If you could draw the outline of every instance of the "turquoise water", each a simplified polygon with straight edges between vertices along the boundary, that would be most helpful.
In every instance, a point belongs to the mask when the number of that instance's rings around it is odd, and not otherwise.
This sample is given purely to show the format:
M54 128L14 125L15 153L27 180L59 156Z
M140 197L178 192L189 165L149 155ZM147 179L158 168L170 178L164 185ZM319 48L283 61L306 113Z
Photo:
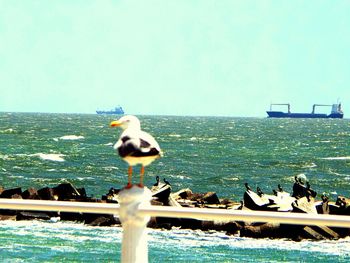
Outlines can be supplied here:
M145 185L152 186L157 175L170 181L174 191L188 187L197 192L216 191L220 198L228 198L238 201L243 197L245 181L254 188L258 186L268 194L280 184L290 193L295 174L306 173L313 189L319 193L328 192L333 200L339 195L350 196L350 120L240 118L212 117L139 116L143 129L155 136L164 152L164 157L146 168ZM121 188L126 182L126 164L117 156L112 147L121 132L108 126L113 116L68 114L0 113L0 184L7 188L20 186L24 188L52 186L68 181L79 187L85 187L88 195L100 198L112 187ZM176 229L164 231L150 229L150 262L239 262L243 261L288 262L346 262L350 260L350 239L317 242L309 241L297 242L286 240L253 239L227 236L219 232L205 232ZM76 223L56 221L50 222L19 222L1 221L0 226L0 260L9 262L119 262L121 229L117 227L91 227Z

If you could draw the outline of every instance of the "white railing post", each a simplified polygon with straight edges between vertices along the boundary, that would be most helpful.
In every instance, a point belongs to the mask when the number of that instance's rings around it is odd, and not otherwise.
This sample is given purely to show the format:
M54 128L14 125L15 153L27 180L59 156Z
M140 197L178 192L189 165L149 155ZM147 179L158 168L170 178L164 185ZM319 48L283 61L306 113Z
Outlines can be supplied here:
M123 189L119 194L119 200L120 206L119 215L123 230L122 243L121 262L126 263L148 263L148 258L147 230L146 227L149 220L150 216L138 212L139 208L150 206L150 201L152 197L151 191L145 187L141 188L137 186L134 186L129 189Z

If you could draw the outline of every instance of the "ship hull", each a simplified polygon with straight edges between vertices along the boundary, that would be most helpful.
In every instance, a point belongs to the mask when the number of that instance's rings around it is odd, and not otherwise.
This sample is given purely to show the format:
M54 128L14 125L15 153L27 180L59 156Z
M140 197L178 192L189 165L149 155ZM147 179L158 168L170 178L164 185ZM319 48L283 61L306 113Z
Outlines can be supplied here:
M115 107L114 109L110 110L97 110L96 113L99 114L109 114L109 115L113 114L122 115L124 114L124 109L123 111L122 107Z
M112 114L116 115L114 114L121 115L125 113L123 112L121 112L117 111L119 112L113 111L96 111L97 114Z
M275 118L343 118L343 114L341 113L332 113L328 115L327 114L313 113L287 113L279 111L267 111L268 117Z

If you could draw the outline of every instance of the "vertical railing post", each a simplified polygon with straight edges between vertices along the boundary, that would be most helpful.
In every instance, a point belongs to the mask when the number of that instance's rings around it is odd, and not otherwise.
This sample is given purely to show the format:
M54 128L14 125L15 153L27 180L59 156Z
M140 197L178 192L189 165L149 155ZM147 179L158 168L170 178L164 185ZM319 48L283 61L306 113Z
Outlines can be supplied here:
M141 188L137 186L133 186L132 188L121 190L119 194L120 212L120 219L123 228L121 262L126 263L148 263L148 255L147 232L146 227L150 217L141 215L138 212L139 207L150 206L150 201L152 197L151 191L145 187Z

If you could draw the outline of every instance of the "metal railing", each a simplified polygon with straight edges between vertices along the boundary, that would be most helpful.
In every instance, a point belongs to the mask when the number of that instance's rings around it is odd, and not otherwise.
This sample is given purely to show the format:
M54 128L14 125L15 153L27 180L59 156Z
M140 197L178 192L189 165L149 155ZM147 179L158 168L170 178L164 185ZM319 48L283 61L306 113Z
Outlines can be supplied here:
M161 217L167 217L192 218L206 220L231 221L260 222L264 222L307 225L320 225L336 227L345 227L350 228L350 216L315 214L276 212L221 209L199 208L190 208L159 206L150 206L151 195L149 189L141 189L139 188L135 191L129 191L132 189L122 190L125 192L118 194L122 197L119 204L105 203L75 202L59 201L30 200L16 199L0 199L0 209L43 211L72 212L108 214L118 215L122 223L123 231L122 245L121 262L147 262L148 257L147 238L147 232L145 229L150 216Z
M168 217L191 218L206 220L214 220L229 221L229 220L253 222L272 222L289 224L310 225L323 225L335 227L350 227L350 216L319 214L293 213L257 211L203 208L184 208L164 206L150 206L148 207L142 207L138 208L138 214L145 216ZM106 214L119 214L120 204L104 203L74 202L62 201L27 200L17 199L0 199L0 208L4 209L22 210L43 211L72 212Z

